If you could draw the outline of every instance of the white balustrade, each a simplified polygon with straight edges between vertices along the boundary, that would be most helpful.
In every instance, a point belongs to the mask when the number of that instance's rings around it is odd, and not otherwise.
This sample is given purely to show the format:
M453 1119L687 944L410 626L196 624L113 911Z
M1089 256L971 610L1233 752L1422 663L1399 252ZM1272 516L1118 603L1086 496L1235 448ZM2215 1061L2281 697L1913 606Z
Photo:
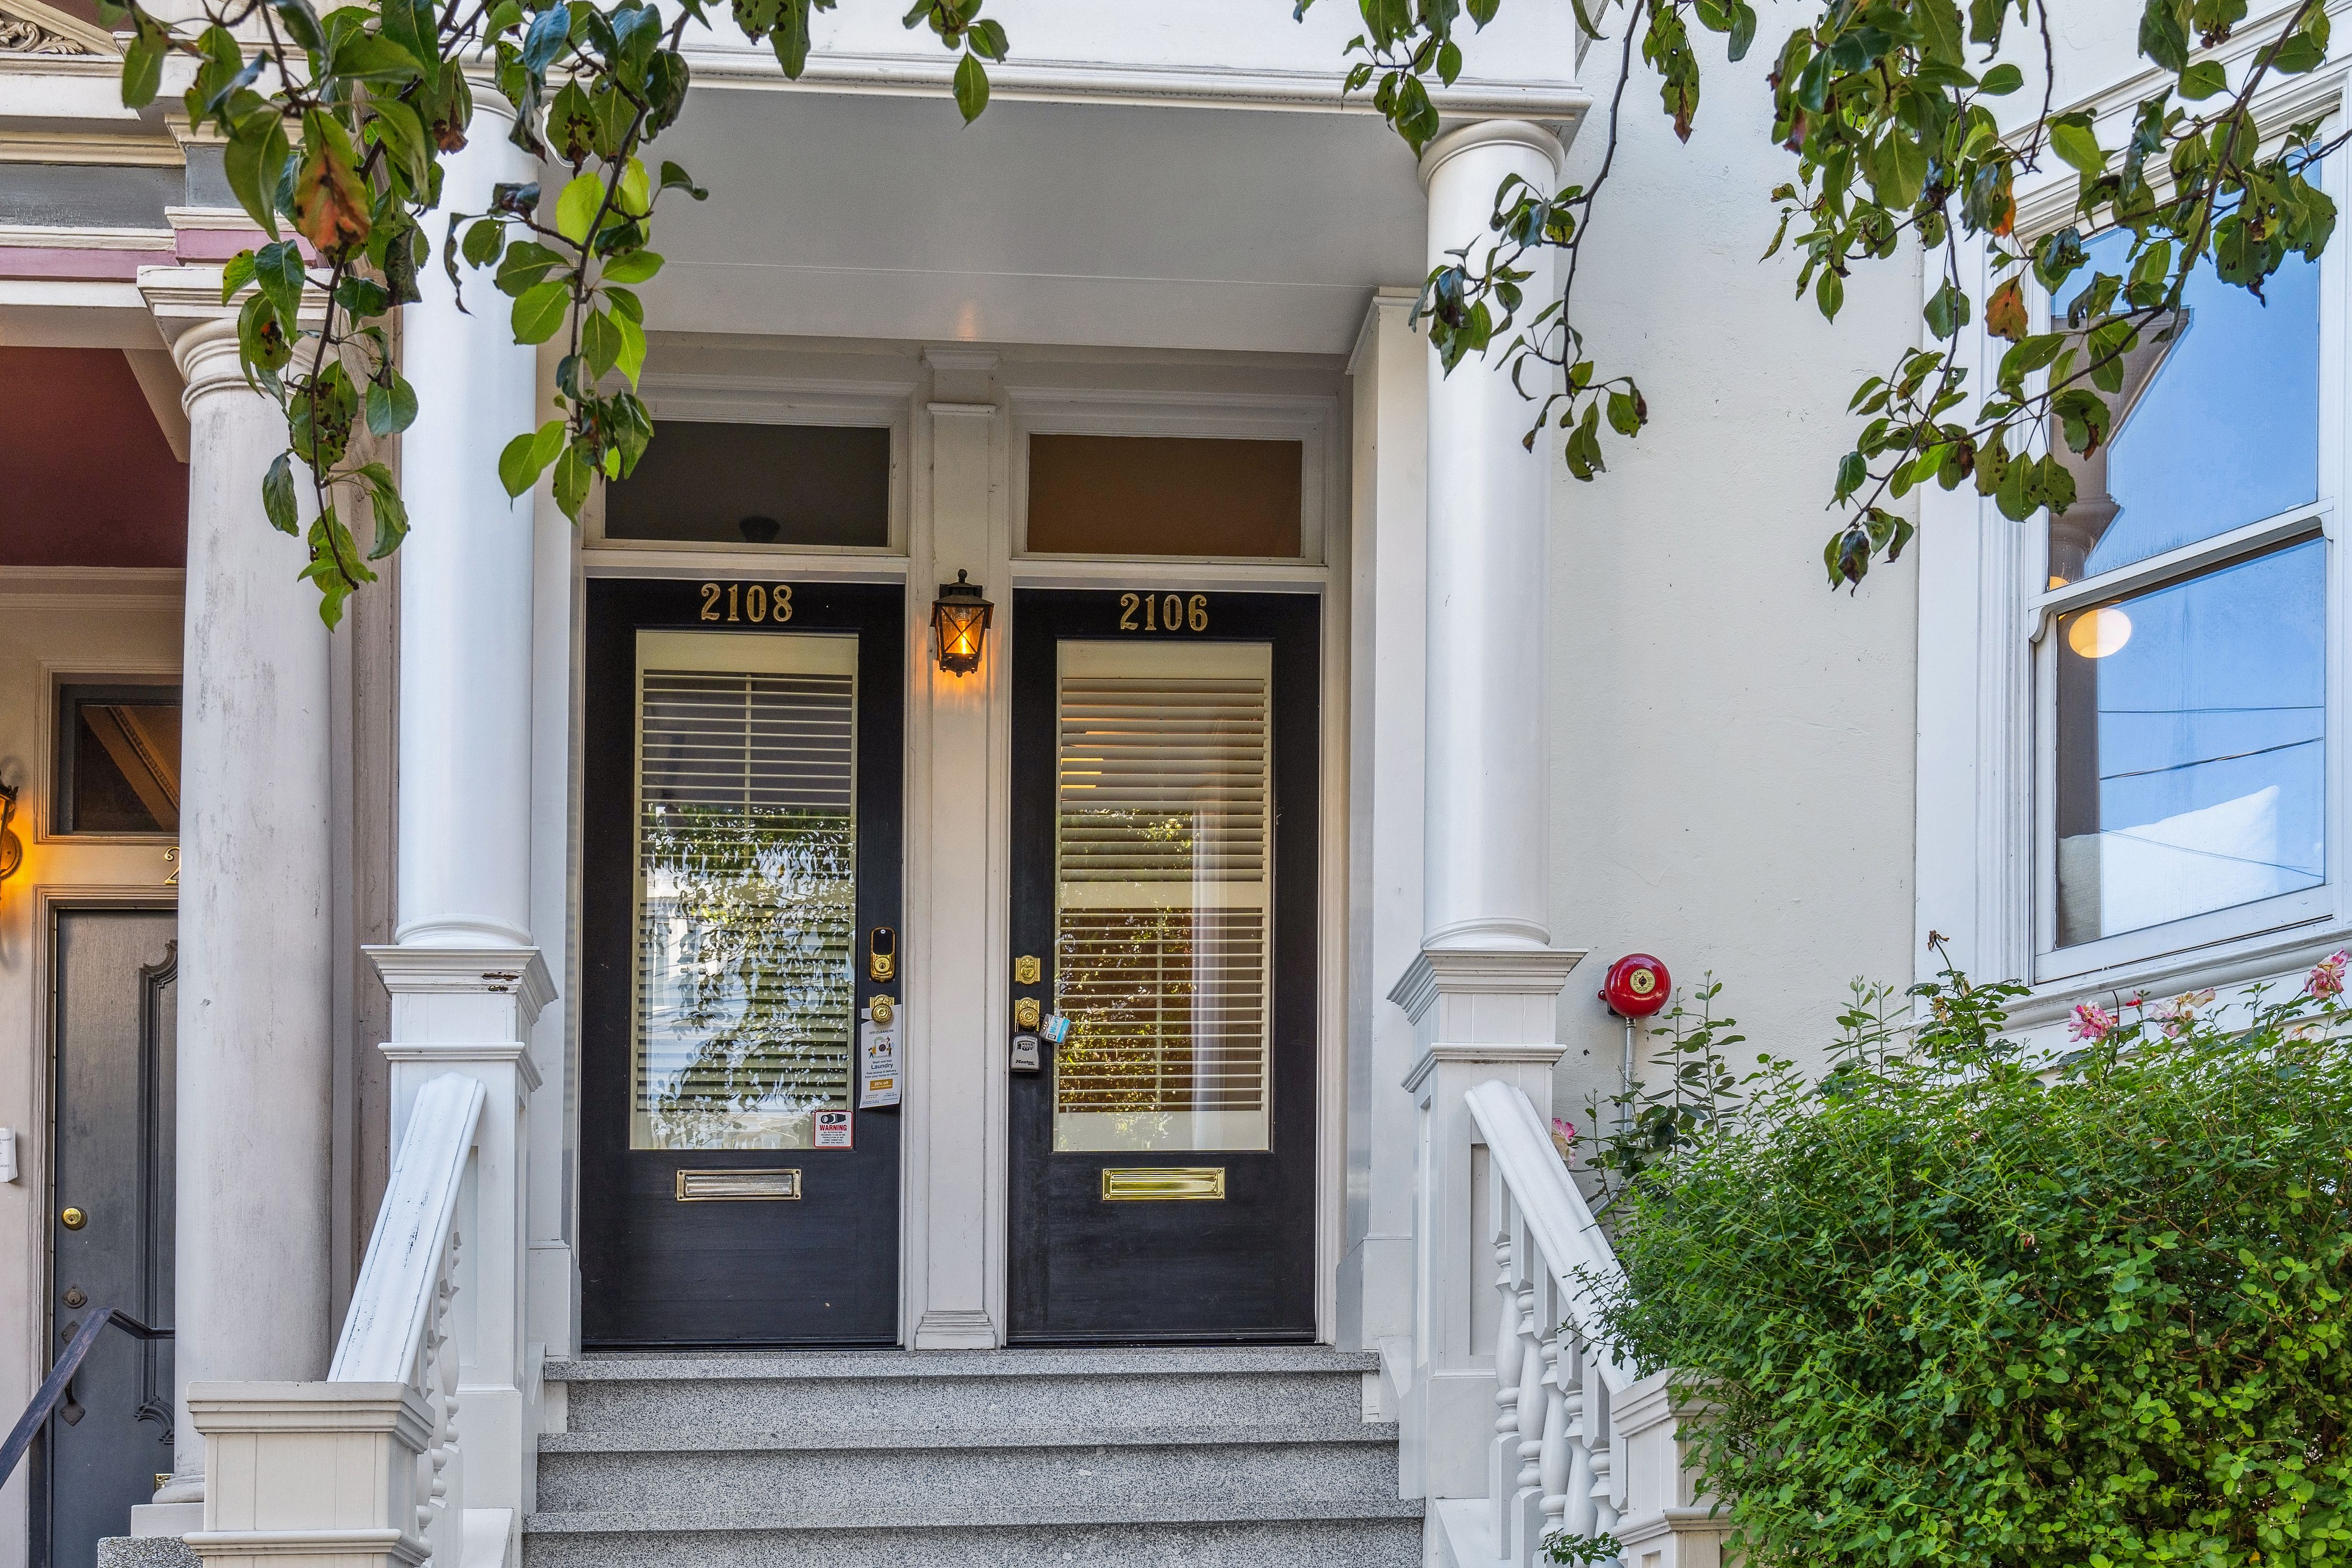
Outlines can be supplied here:
M1433 1531L1442 1568L1522 1568L1546 1562L1554 1538L1613 1536L1622 1551L1613 1568L1717 1568L1727 1522L1719 1509L1696 1492L1678 1425L1691 1413L1672 1402L1670 1372L1642 1375L1600 1340L1597 1295L1622 1277L1615 1256L1525 1091L1495 1079L1470 1088L1465 1098L1472 1124L1487 1152L1486 1215L1496 1297L1495 1416L1485 1499L1432 1500ZM1418 1294L1426 1301L1454 1287L1435 1279ZM1423 1258L1443 1258L1444 1248L1423 1247Z
M482 1155L499 1112L478 1078L446 1071L417 1087L328 1378L324 1383L227 1383L193 1385L188 1405L206 1440L205 1528L186 1540L205 1564L310 1563L344 1568L494 1568L518 1560L517 1520L511 1509L466 1507L468 1417L458 1390L474 1345L504 1326L478 1321L483 1294L469 1280L484 1226L513 1225L507 1205L482 1202Z

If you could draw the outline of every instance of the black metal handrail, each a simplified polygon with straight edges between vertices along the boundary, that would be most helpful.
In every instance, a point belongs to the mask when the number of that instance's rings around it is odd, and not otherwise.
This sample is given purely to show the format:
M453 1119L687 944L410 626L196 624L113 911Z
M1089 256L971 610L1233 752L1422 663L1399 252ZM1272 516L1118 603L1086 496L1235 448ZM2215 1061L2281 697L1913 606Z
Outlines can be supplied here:
M173 1339L173 1330L152 1328L117 1308L96 1308L79 1327L31 1402L0 1447L0 1485L5 1485L36 1434L67 1395L71 1381L103 1330L110 1321L143 1342Z

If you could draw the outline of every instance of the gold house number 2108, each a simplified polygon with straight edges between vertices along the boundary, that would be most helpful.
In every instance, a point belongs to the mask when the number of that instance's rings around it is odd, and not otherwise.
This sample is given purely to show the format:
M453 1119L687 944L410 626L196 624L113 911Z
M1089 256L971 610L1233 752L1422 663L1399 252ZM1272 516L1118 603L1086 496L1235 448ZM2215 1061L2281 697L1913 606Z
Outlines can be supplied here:
M781 624L793 619L793 587L788 584L706 583L700 585L701 601L699 619L705 622L740 622Z
M1172 593L1162 595L1129 592L1119 595L1120 616L1118 629L1128 632L1148 632L1207 631L1209 625L1208 597L1204 593L1187 596Z

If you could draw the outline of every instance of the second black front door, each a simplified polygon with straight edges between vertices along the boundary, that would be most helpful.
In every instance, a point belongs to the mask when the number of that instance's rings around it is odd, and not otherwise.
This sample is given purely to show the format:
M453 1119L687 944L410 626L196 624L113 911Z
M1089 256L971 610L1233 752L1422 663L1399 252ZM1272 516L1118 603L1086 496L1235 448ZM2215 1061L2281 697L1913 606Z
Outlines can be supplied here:
M890 1344L898 1340L899 1118L896 1109L860 1106L865 1047L898 994L904 689L903 591L897 586L720 582L593 582L587 586L583 782L581 1173L583 1339L592 1346Z
M1013 628L1013 995L1069 1024L1066 1039L1042 1047L1040 1071L1013 1075L1010 1097L1011 1334L1017 1342L1310 1341L1313 1337L1317 1005L1318 603L1311 595L1034 591L1016 593Z

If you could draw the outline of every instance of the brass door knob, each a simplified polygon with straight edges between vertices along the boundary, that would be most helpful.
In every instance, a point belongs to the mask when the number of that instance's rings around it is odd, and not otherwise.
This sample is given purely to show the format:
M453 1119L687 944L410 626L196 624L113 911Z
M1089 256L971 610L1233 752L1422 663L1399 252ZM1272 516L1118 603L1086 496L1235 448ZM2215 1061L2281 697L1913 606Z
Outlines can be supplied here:
M78 1231L85 1226L88 1217L85 1211L78 1207L69 1206L64 1209L60 1215L60 1221L66 1229Z

